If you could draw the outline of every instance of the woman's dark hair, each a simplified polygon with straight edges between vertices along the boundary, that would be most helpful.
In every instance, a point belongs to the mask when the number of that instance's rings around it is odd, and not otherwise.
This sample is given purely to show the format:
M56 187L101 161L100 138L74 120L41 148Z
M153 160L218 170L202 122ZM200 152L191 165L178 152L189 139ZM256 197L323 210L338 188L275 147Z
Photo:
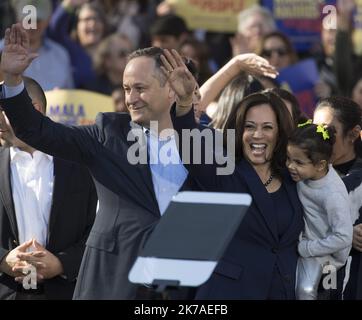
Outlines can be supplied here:
M359 105L351 99L345 97L339 96L334 96L328 98L322 99L318 104L315 110L316 111L323 108L328 107L332 109L336 118L342 125L343 132L343 136L346 137L350 131L358 125L362 125L362 111ZM354 145L356 154L360 157L362 157L362 143L360 138L356 138Z
M192 59L188 57L182 56L183 61L188 70L194 77L196 81L198 81L199 75L199 71L195 63Z
M251 94L245 97L240 104L235 106L231 112L227 122L226 121L225 129L235 129L235 154L236 162L243 158L243 137L245 120L247 113L252 107L264 104L268 104L273 110L277 119L278 131L278 135L271 162L271 169L276 174L280 174L281 169L285 167L286 157L286 151L289 135L293 129L293 123L292 118L283 101L274 93L269 90L265 90L260 92ZM224 142L226 146L227 130L224 130Z
M299 122L300 123L301 123L307 120L307 116L303 114L301 110L300 105L296 97L290 92L284 89L280 88L274 88L270 90L277 95L282 99L287 101L291 104L292 110L292 117L296 128Z
M158 36L169 35L178 38L184 33L188 33L188 27L187 29L186 21L180 16L173 14L168 14L163 16L158 16L151 25L149 31L152 36Z
M312 162L314 164L316 164L322 160L329 162L332 154L333 148L335 141L335 134L336 132L334 126L324 127L322 125L310 124L306 124L305 126L297 128L293 133L289 139L289 144L296 146L304 150L307 156Z
M216 110L213 116L213 119L210 124L213 128L218 129L224 129L225 126L231 112L234 108L240 104L243 99L250 94L261 91L264 89L258 80L254 79L250 76L244 73L240 73L240 74L231 80L225 87L219 96Z
M213 74L210 68L209 63L209 53L207 45L205 43L201 42L196 39L192 38L188 38L183 41L179 46L180 50L178 51L182 51L182 47L185 46L189 45L189 46L193 47L196 53L196 57L193 58L198 61L198 66L199 74L198 81L200 86L208 80L212 75Z

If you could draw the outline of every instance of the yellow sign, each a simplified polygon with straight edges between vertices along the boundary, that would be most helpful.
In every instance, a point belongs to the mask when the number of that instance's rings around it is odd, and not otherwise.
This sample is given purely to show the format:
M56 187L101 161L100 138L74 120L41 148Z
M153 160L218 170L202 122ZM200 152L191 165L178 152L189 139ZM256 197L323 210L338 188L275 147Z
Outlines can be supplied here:
M362 40L361 42L362 36L362 0L356 0L356 13L354 17L355 31L354 29L353 36L353 40L355 53L358 55L362 55Z
M237 29L237 16L240 11L259 2L256 0L166 0L175 10L176 14L184 18L189 29L202 29L215 32L229 32L234 33Z
M110 112L114 111L114 105L111 97L101 94L83 90L54 90L46 92L47 104L47 116L51 118L54 121L71 125L86 125L94 123L96 115L100 112Z
M273 14L276 19L319 19L321 14L319 9L321 8L320 3L322 1L308 0L301 1L299 0L273 0Z

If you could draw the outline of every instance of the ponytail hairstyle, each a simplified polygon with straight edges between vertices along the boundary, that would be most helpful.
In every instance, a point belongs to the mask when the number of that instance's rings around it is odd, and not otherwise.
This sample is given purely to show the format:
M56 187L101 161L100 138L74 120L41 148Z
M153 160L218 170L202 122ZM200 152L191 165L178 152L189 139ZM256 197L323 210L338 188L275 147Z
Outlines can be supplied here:
M315 111L322 108L327 107L331 108L334 112L334 116L342 125L343 132L342 133L344 137L347 137L350 132L357 126L361 127L362 123L362 111L359 105L351 99L345 97L337 96L326 98L321 100L318 104ZM362 157L362 145L361 138L357 137L354 142L354 148L355 152L358 157Z
M328 164L332 155L333 147L335 140L336 129L332 126L327 127L320 125L312 124L310 119L306 123L298 125L289 139L288 143L294 146L296 146L304 150L306 155L311 162L315 165L324 159Z

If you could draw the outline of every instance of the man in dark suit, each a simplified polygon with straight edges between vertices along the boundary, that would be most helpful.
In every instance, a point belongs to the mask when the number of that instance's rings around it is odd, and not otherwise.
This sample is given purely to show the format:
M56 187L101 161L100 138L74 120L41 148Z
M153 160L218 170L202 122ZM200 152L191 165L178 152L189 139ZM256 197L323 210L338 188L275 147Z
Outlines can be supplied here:
M170 108L175 101L181 106L191 106L195 82L180 57L177 61L171 61L177 68L168 73L160 67L167 65L166 59L162 58L163 50L155 47L138 50L131 54L124 73L123 83L127 108L131 114L107 113L98 115L95 125L83 127L68 127L51 121L34 110L22 82L22 73L35 56L28 51L28 40L26 34L19 25L14 25L5 33L5 47L2 55L1 66L4 76L3 97L0 101L18 137L39 150L55 156L85 164L89 169L95 181L99 202L99 209L87 242L74 295L74 299L131 299L144 296L137 295L139 288L128 280L128 274L143 244L165 210L172 197L179 189L192 187L178 154L174 137L164 130L173 128ZM177 161L167 164L149 160L158 155L161 147L166 144L175 152ZM156 146L156 155L148 151L153 149L149 145ZM158 128L150 126L152 120L157 121ZM182 107L177 115L183 117Z
M95 218L97 197L94 185L87 170L74 163L51 157L38 151L16 138L9 124L3 123L0 138L4 147L0 147L0 170L1 174L0 187L0 299L72 299L79 268L85 247L85 242ZM37 110L44 114L46 109L46 98L39 84L31 78L25 78L24 82L33 104ZM36 289L23 287L23 272L28 262L36 267L38 281Z

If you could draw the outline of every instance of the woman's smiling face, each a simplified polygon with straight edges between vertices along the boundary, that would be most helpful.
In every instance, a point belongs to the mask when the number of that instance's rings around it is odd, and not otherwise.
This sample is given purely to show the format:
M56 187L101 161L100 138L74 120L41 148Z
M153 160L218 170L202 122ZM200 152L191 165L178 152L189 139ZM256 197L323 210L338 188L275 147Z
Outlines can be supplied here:
M258 165L262 165L268 163L272 159L274 150L278 137L278 128L277 119L272 107L268 104L261 104L252 107L247 111L244 124L243 139L243 154L245 159L255 166Z

